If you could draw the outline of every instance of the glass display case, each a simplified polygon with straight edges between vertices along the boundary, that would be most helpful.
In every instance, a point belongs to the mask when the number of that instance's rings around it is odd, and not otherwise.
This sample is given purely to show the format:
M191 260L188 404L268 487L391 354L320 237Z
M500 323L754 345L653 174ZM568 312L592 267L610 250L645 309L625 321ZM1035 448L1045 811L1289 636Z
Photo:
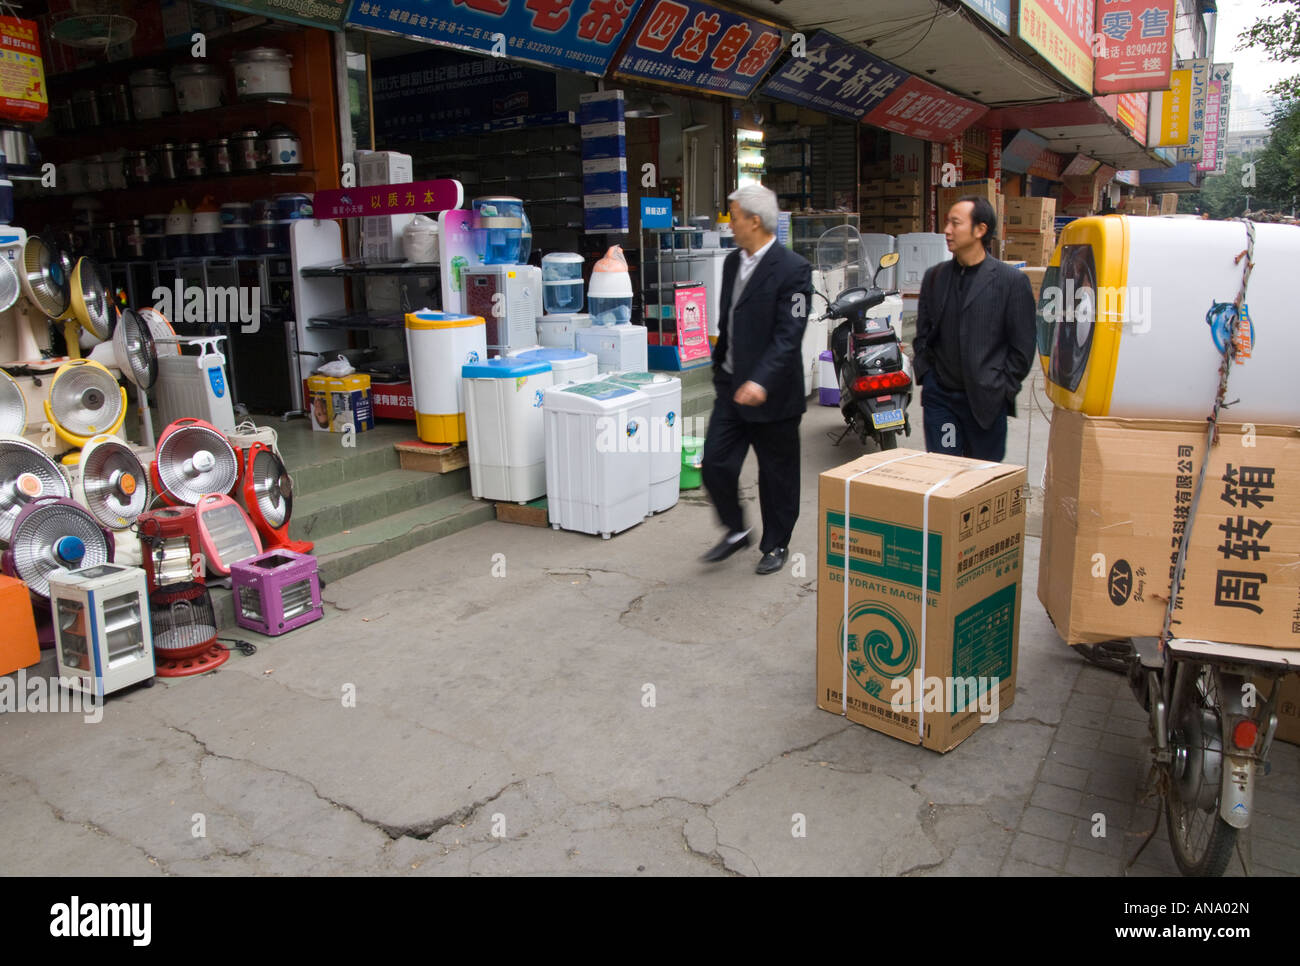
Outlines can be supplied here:
M845 225L859 230L859 214L848 212L829 212L796 213L791 215L791 237L790 248L816 266L816 244L824 232L832 228Z
M762 183L766 174L765 159L766 148L764 138L764 132L760 130L740 129L736 131L737 181L738 188L753 183Z

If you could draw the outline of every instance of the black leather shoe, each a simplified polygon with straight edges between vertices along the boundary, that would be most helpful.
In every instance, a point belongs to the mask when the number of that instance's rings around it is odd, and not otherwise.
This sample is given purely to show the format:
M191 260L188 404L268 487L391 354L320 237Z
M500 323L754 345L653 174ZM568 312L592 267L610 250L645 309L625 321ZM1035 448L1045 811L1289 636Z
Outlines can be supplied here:
M756 574L764 575L782 571L788 559L788 548L778 548L764 554L756 568Z
M729 538L735 534L729 533L725 538L702 556L702 561L712 563L724 560L743 548L749 547L751 543L748 533L733 542Z

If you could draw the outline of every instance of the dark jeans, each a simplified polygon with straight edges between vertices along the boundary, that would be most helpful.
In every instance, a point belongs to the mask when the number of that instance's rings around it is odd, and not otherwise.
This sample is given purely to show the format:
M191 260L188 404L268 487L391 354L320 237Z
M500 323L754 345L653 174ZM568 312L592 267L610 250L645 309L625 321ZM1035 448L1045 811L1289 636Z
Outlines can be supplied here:
M708 427L702 459L702 479L722 523L731 531L745 530L744 514L739 501L738 482L741 469L750 447L754 448L758 462L759 500L763 531L759 549L765 553L780 548L788 548L799 511L800 477L800 452L799 427L801 415L772 422L745 421L733 399L734 390L729 381L721 380L715 384L717 396Z
M1007 428L1007 416L1003 412L988 430L981 428L970 409L965 393L951 391L940 385L937 374L932 370L926 373L922 385L922 400L924 431L927 451L943 453L976 459L1002 462L1005 455Z

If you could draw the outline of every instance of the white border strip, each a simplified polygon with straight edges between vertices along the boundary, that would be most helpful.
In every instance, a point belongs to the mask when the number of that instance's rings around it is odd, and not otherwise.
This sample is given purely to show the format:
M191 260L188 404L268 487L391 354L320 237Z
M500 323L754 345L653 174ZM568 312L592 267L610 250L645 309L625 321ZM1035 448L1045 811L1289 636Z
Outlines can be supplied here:
M861 476L888 465L922 456L929 455L926 451L911 451L845 477L844 510L845 544L843 553L844 559L844 590L842 624L842 679L841 688L842 714L847 716L847 689L849 580L851 521L850 494L850 483Z

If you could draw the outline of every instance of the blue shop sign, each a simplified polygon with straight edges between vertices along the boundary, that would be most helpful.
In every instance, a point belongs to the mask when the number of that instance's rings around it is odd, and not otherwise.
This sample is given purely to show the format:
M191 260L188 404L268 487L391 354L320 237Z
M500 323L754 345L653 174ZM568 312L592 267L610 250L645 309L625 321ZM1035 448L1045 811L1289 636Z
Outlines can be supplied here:
M828 31L819 31L808 40L806 57L791 56L764 86L762 93L773 98L810 107L822 112L858 121L888 97L912 75L880 59Z
M1011 0L960 0L964 5L976 13L1003 34L1010 35L1011 9Z
M529 61L600 76L605 73L642 0L355 0L347 23L357 27L375 29L442 43L515 60Z
M636 30L615 70L616 74L746 99L778 58L786 40L781 29L773 25L694 0L644 0L649 11Z
M641 202L641 224L643 229L664 229L672 227L672 210L670 198L652 198L642 197Z

